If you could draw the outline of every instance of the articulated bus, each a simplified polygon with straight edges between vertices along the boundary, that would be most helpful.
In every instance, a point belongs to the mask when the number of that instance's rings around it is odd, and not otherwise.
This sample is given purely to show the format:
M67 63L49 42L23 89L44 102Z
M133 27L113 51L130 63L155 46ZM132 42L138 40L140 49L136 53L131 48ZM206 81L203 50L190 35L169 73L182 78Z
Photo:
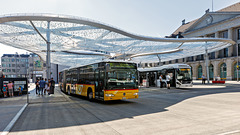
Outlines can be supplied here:
M100 62L79 67L69 69L59 72L59 82L61 91L62 91L68 94L74 94L84 96L90 100L95 99L106 101L113 100L118 100L131 99L138 98L138 75L137 66L135 63L122 61L104 61Z
M163 75L163 85L166 86L165 74L169 74L171 78L170 82L170 86L173 87L179 88L186 87L192 87L193 84L192 79L192 75L191 68L189 65L185 64L168 64L170 65L165 65L158 67L144 68L140 68L138 69L140 77L140 80L145 80L149 86L153 86L155 87L160 85L159 76L162 75Z

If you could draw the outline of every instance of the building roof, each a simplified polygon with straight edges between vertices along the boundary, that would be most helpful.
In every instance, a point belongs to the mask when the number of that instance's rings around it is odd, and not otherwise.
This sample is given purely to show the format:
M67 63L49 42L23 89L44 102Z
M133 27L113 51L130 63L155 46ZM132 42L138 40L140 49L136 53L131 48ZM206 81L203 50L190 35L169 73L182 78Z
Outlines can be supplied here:
M227 7L224 8L217 11L215 12L240 12L240 2L236 3ZM198 19L196 19L185 24L180 26L178 29L173 32L173 34L178 34L180 32L184 33L187 29L193 25L196 21L200 19L199 17Z

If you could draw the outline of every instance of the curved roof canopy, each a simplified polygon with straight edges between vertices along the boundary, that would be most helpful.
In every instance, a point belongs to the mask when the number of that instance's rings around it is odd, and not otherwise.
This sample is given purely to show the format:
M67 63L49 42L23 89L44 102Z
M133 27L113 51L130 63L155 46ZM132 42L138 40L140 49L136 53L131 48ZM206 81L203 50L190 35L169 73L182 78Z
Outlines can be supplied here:
M46 14L14 14L12 15L6 15L0 16L0 42L13 47L24 49L37 54L44 60L46 59L46 53L47 45L44 39L47 39L46 34L48 30L48 22L50 23L49 27L50 35L51 62L53 63L74 66L83 65L109 58L117 58L121 59L130 58L135 62L159 62L157 55L161 56L162 61L167 61L173 59L177 59L205 53L205 47L210 52L222 49L236 43L233 41L228 39L210 38L193 38L189 39L185 38L181 39L163 38L149 37L133 34L105 24L91 20L73 16Z

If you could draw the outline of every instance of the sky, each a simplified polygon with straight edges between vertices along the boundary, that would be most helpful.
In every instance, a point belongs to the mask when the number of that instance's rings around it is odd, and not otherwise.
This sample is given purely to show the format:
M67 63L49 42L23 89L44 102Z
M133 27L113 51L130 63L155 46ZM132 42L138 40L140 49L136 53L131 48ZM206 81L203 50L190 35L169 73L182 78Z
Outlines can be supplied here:
M48 13L70 15L87 18L93 20L99 21L121 29L131 33L147 36L158 37L164 37L170 35L181 25L183 18L188 22L193 20L199 18L204 15L206 9L210 9L210 11L216 11L231 5L235 3L240 2L240 0L5 0L0 0L0 16L5 14L22 13ZM0 57L3 54L14 54L15 52L22 53L26 53L26 51L24 50L17 49L0 44ZM213 1L213 10L212 7L212 1Z

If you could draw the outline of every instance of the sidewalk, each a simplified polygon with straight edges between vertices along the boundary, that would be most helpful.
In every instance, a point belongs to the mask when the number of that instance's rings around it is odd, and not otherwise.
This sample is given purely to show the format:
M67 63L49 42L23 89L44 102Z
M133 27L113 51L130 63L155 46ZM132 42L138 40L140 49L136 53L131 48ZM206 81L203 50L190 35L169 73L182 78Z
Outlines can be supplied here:
M1 135L3 131L11 121L21 109L26 103L27 105L27 95L24 95L20 96L16 96L12 98L8 97L9 98L0 98L0 135ZM36 95L35 86L35 84L33 83L28 85L30 86L29 90L29 104L43 103L56 102L64 102L68 100L65 98L63 98L63 96L61 92L57 90L55 90L55 94L50 96L49 95L45 95L41 96Z

